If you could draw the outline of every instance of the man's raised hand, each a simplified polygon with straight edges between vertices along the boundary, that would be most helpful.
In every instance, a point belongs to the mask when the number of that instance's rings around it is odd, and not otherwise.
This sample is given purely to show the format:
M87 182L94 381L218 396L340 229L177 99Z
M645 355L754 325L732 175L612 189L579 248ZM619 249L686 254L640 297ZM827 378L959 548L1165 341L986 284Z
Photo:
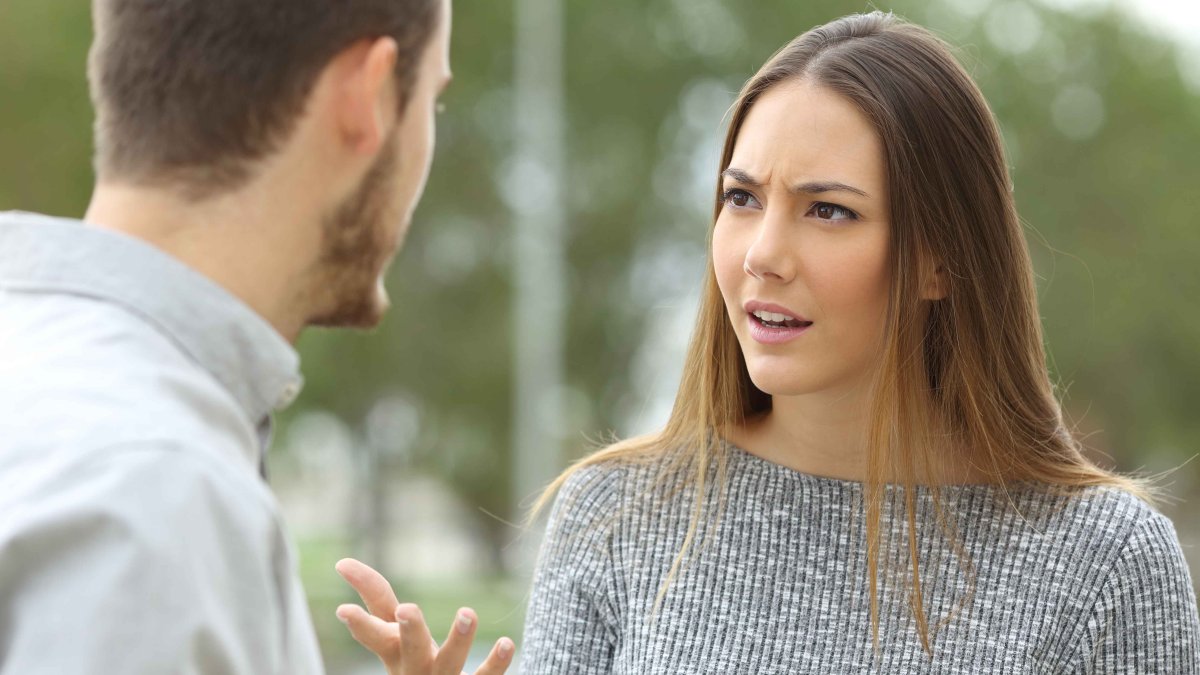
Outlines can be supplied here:
M351 604L341 605L337 610L337 617L346 624L355 640L377 655L387 668L389 675L461 675L477 628L478 620L473 610L466 608L460 609L445 641L439 646L430 633L418 605L399 603L390 585L383 576L371 567L353 559L343 559L337 563L336 570L359 594L366 608ZM512 660L514 645L508 638L501 638L474 675L500 675L505 673Z

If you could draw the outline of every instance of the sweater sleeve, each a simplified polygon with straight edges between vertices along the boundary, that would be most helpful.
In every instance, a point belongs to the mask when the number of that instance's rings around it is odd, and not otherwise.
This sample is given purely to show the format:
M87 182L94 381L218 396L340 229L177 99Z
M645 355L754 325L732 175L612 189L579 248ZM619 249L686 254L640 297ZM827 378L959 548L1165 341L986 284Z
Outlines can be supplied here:
M612 467L590 466L576 471L565 483L554 504L538 558L526 620L521 659L521 672L530 675L570 673L581 675L609 673L617 644L618 624L613 578L612 538L619 502L619 472Z
M1200 622L1198 618L1196 597L1185 558L1172 522L1161 514L1155 513L1136 525L1100 590L1087 622L1079 654L1083 658L1078 672L1099 674L1132 673L1171 673L1181 675L1200 675Z

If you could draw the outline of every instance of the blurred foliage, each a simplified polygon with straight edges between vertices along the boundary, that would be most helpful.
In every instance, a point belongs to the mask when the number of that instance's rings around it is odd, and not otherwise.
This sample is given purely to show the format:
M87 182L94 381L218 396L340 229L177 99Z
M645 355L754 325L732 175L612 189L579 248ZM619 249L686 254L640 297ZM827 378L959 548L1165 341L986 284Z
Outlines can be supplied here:
M1039 277L1047 339L1070 412L1092 445L1123 469L1177 465L1200 447L1200 358L1200 316L1189 310L1199 296L1200 210L1200 98L1180 77L1178 49L1108 9L1075 16L1020 1L907 1L877 4L931 27L953 42L999 116L1011 154L1017 202L1027 223ZM781 45L808 27L868 6L839 1L614 0L601 3L567 2L570 301L568 372L572 395L570 430L596 435L621 427L637 392L634 355L659 304L698 286L724 108L744 80ZM452 61L456 77L439 120L439 150L433 174L406 249L394 265L390 282L395 308L374 335L311 331L301 340L308 385L284 423L303 410L326 409L360 430L375 400L396 395L417 403L421 428L405 465L444 476L470 505L514 519L508 476L511 423L510 202L527 197L510 176L512 112L512 5L494 2L456 2ZM84 211L91 183L85 61L90 32L87 3L76 0L5 0L0 9L0 206L77 216ZM511 531L481 514L493 536L496 559ZM648 250L652 269L664 251L676 251L674 267L645 271ZM566 454L584 452L582 435Z

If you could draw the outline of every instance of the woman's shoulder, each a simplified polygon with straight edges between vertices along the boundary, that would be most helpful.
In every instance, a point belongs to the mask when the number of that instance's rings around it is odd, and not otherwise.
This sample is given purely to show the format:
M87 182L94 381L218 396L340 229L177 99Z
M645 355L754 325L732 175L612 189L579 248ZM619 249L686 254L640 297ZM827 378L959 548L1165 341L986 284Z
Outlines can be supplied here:
M1142 559L1145 568L1186 568L1180 543L1172 521L1144 499L1122 488L1111 486L1092 486L1079 489L1068 495L1027 495L1015 501L1025 503L1022 516L1027 524L1031 545L1058 550L1056 555L1065 556L1078 561L1088 569L1100 572L1113 569L1133 558Z
M562 486L562 493L610 495L624 491L628 488L644 488L644 483L661 482L671 471L672 467L692 454L681 448L676 450L658 434L650 434L618 441L597 450L577 461L567 472L567 477Z
M1136 528L1154 520L1168 520L1157 509L1140 497L1124 489L1114 486L1089 486L1074 489L1067 493L1047 492L1032 490L1024 492L1024 500L1030 513L1042 516L1043 522L1051 529L1059 531L1093 532L1112 540L1122 540L1128 537Z
M629 456L619 453L613 453L611 447L599 451L581 460L568 471L559 491L557 502L578 502L591 507L615 506L645 492L656 480L661 478L667 465L665 459L652 456Z
M1077 524L1081 527L1111 532L1115 543L1120 545L1119 556L1127 558L1134 555L1175 558L1183 559L1178 537L1171 519L1141 498L1123 489L1112 487L1100 487L1087 490L1076 507Z
M556 495L550 517L552 528L610 530L619 523L636 520L649 509L659 511L679 500L687 485L682 475L686 470L678 466L686 456L661 447L649 437L625 441L603 448L580 460L565 472Z
M590 510L600 507L610 506L619 502L627 477L628 467L618 460L602 459L597 461L584 460L570 468L558 492L556 499L556 510L561 510L564 504L572 504L572 510L579 508Z
M1139 672L1176 672L1182 658L1190 663L1200 639L1200 625L1190 571L1178 535L1170 518L1136 495L1117 487L1086 487L1068 501L1055 528L1040 535L1041 543L1055 554L1046 563L1045 584L1035 586L1045 595L1056 588L1074 609L1068 615L1075 619L1068 638L1077 645L1071 658L1089 665L1087 672L1109 672L1118 664L1130 664L1130 650L1138 653ZM1162 658L1176 665L1167 668Z
M653 470L647 463L601 450L581 460L567 470L562 478L549 515L543 548L553 561L565 557L581 568L604 567L610 558L615 538L624 528L642 491L640 485Z

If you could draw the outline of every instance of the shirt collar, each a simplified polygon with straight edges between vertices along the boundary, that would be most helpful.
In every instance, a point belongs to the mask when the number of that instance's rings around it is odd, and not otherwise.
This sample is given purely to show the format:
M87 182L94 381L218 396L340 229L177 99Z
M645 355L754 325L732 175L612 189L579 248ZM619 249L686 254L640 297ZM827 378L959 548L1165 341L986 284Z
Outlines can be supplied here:
M152 245L132 237L84 225L80 221L23 213L0 213L0 287L21 290L64 293L95 298L123 306L160 330L232 394L254 425L290 404L303 386L297 351L263 318L218 284Z

